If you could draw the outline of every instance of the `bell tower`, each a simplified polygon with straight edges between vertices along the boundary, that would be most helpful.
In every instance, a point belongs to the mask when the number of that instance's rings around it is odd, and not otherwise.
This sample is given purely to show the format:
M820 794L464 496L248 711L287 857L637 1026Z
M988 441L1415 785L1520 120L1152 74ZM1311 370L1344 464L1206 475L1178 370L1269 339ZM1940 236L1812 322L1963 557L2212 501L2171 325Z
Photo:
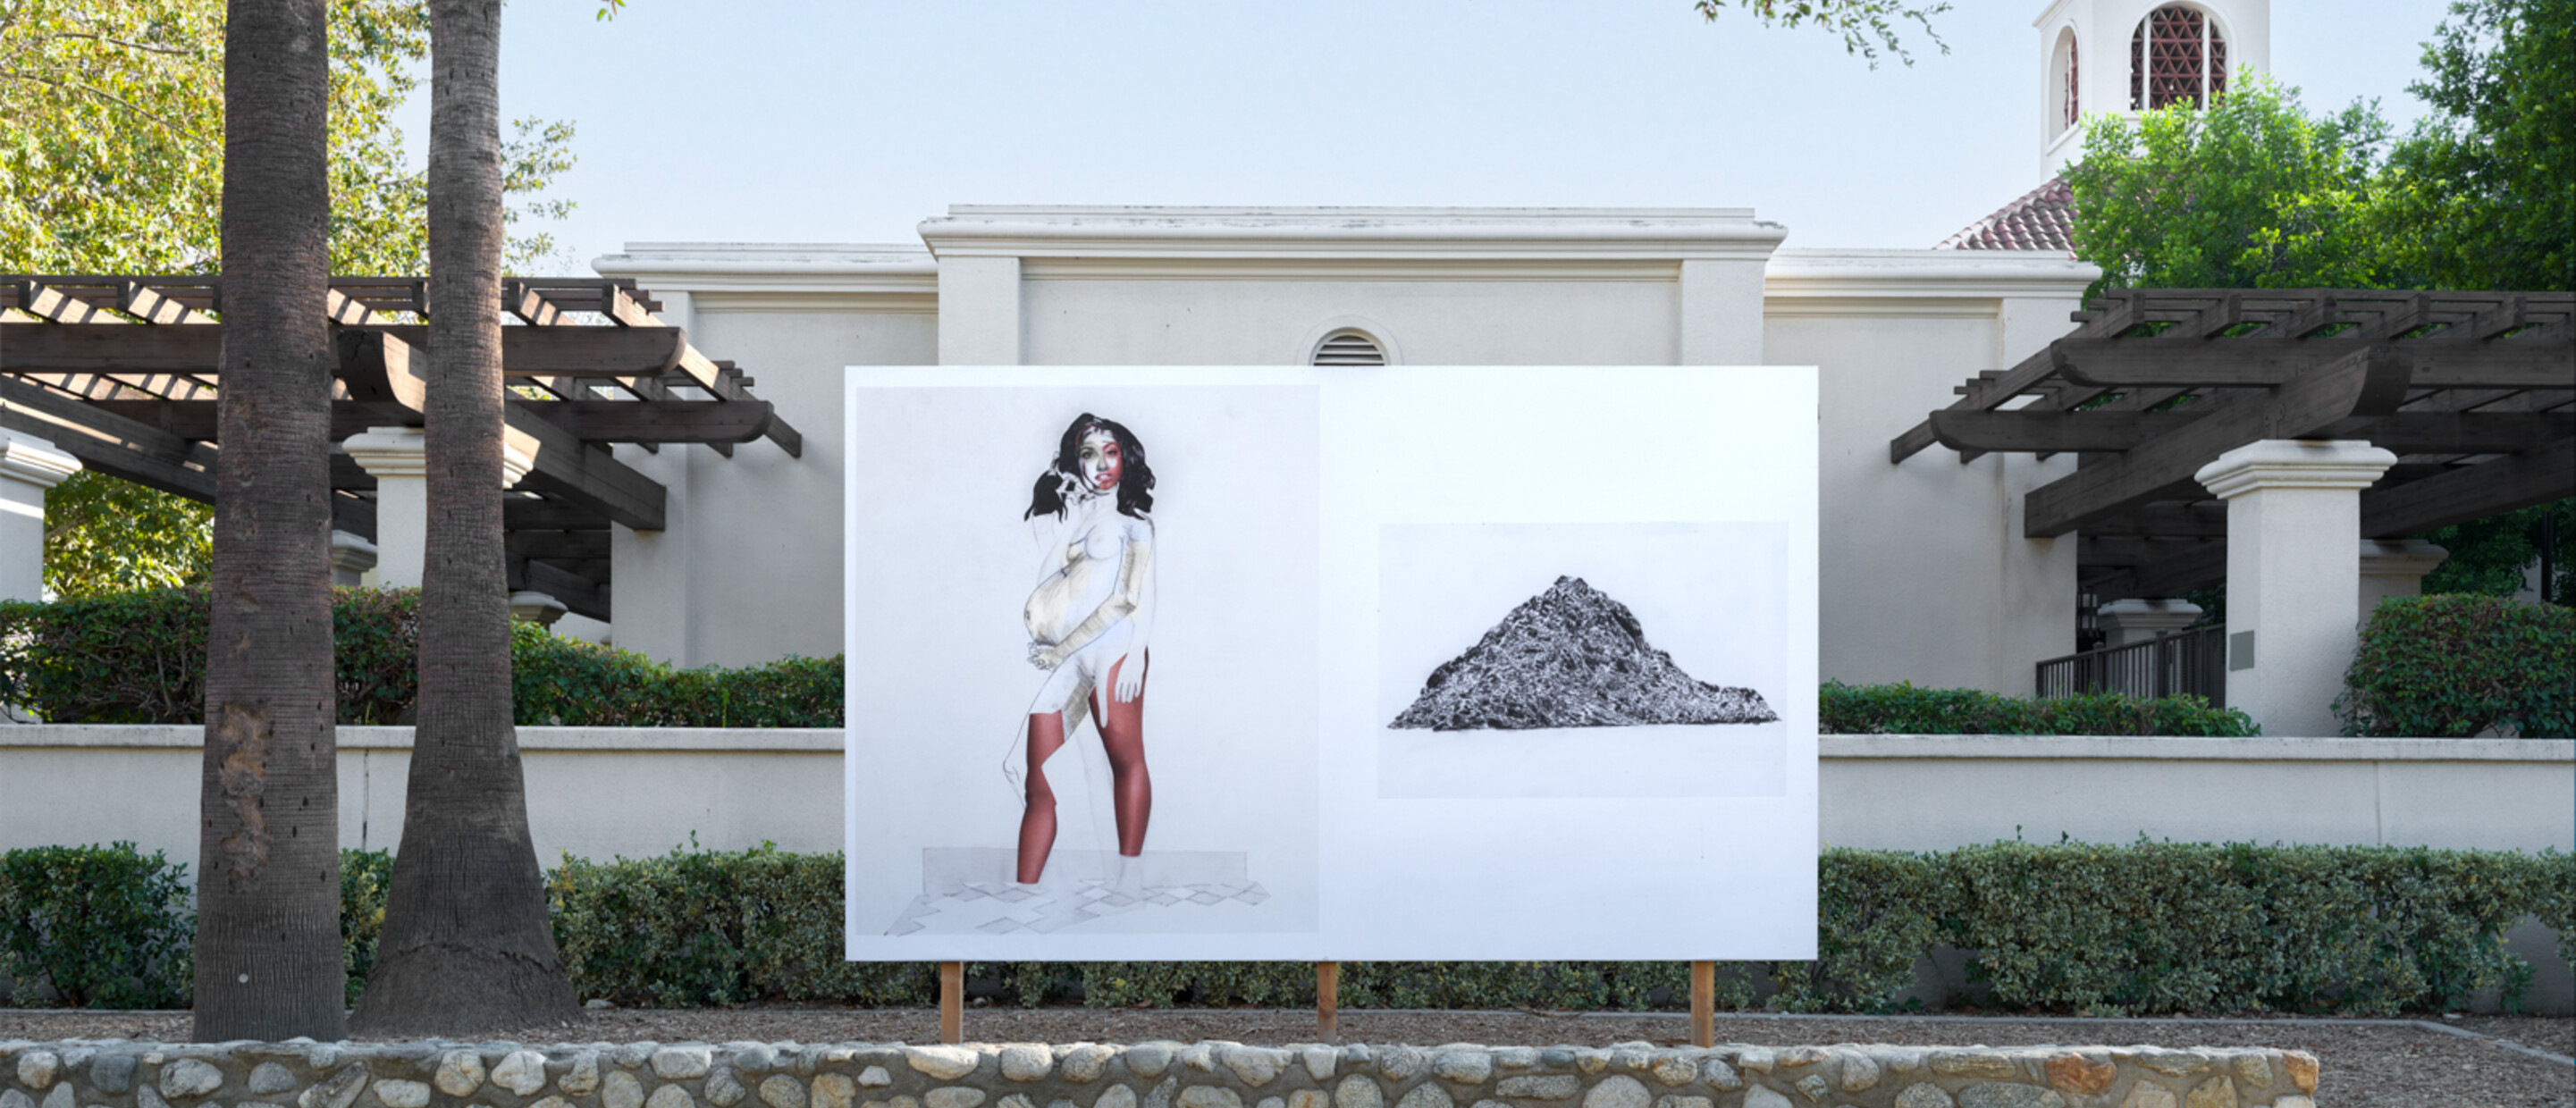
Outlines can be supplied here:
M2269 0L2053 0L2034 22L2039 47L2041 172L2053 176L2082 155L2082 117L2105 112L2135 113L2176 103L2204 106L2248 70L2269 69Z

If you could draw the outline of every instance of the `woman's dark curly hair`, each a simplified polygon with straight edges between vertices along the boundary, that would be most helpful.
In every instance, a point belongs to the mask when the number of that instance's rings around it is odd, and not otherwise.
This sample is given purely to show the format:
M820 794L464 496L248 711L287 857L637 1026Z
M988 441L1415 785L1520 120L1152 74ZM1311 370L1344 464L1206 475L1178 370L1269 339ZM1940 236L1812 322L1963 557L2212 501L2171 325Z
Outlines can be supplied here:
M1086 412L1077 417L1064 431L1053 466L1036 478L1031 503L1023 519L1043 514L1061 515L1066 507L1060 489L1064 475L1081 481L1079 456L1082 439L1094 429L1106 431L1118 445L1122 458L1122 476L1115 490L1119 512L1141 519L1152 509L1155 479L1141 441L1122 424Z

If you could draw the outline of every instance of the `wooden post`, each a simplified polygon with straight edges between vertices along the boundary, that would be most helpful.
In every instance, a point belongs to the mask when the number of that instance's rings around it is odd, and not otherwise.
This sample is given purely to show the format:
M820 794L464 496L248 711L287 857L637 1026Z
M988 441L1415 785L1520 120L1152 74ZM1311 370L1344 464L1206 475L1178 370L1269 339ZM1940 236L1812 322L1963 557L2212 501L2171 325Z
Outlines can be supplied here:
M1326 1043L1337 1042L1338 962L1319 962L1315 964L1317 988L1316 1004L1319 1041Z
M939 963L940 999L940 1013L939 1017L940 1041L945 1044L956 1044L962 1042L962 1013L963 963L951 961Z
M1714 961L1692 961L1690 971L1690 1016L1692 1043L1701 1049L1714 1046Z

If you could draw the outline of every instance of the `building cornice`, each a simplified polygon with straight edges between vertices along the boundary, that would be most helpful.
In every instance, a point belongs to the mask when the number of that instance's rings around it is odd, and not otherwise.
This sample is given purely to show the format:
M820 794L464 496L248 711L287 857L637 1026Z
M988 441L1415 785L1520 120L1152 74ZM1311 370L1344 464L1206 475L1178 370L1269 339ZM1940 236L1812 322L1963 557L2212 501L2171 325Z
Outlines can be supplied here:
M2097 267L2053 252L1925 249L1913 250L1782 250L1772 256L1765 272L1766 311L1777 311L1783 299L1891 300L1942 299L2077 298L2101 273Z
M644 288L670 292L726 294L730 306L752 307L767 294L779 294L799 306L820 307L833 298L846 298L856 306L898 298L936 296L937 265L926 249L896 244L628 243L624 251L593 260L592 268L604 276L633 278Z
M920 225L920 235L936 256L1115 259L1179 259L1399 261L1478 261L1490 259L1678 260L1687 259L1766 259L1786 235L1785 227L1754 219L1749 209L1352 208L1017 207L961 205Z

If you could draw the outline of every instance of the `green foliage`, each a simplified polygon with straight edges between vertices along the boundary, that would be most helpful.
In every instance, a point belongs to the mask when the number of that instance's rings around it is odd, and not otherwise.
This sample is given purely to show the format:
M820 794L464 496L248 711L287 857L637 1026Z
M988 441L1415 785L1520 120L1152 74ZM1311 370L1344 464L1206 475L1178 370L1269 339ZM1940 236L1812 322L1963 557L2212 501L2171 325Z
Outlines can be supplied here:
M2576 290L2576 0L2456 0L2423 54L2427 78L2410 89L2436 109L2393 149L2376 191L2374 225L2393 269L2430 288Z
M2333 116L2310 118L2298 104L2296 93L2258 73L2240 82L2206 111L2181 103L2133 117L2115 113L2091 117L2086 121L2085 158L2065 172L2075 203L2072 233L2078 256L2103 268L2104 276L2088 294L2113 287L2379 287L2384 277L2367 218L2370 185L2388 129L2373 106L2355 105Z
M1819 693L1819 731L1824 734L1997 734L2245 737L2260 733L2256 725L2239 710L2210 707L2204 698L2188 694L2146 699L2115 693L2097 693L2041 700L2003 696L1978 690L1919 688L1910 684L1854 686L1835 681L1822 686Z
M392 875L392 852L343 849L340 853L341 907L340 929L342 937L347 1002L354 1006L372 969L381 936L386 903Z
M843 961L843 864L841 854L790 854L765 846L744 852L675 851L663 857L598 863L568 856L547 877L549 908L567 971L585 997L608 997L623 1004L732 1005L771 999L901 1005L936 996L935 970L930 965L858 963Z
M2502 949L2503 933L2526 914L2576 933L2576 856L2364 847L2270 847L2140 842L2130 846L2004 843L1933 854L1827 849L1819 860L1819 961L1722 965L1721 1006L1803 1012L1899 1010L1918 961L1942 943L1972 950L2004 1007L2105 1014L2234 1011L2332 1011L2376 1014L2460 1005L2479 990L2513 986L2520 961ZM785 854L767 847L738 853L694 852L600 864L569 858L549 878L558 941L580 992L633 1004L737 1004L768 1000L919 1006L936 1001L930 965L840 963L842 856ZM1351 962L1341 965L1340 1002L1348 1008L1667 1010L1687 1002L1686 962ZM1312 1004L1313 969L1304 963L974 963L967 971L1022 1006L1079 997L1090 1007Z
M219 270L222 175L224 0L13 0L0 10L0 213L0 272L55 274L173 274ZM330 260L334 274L426 274L425 175L409 162L395 118L427 69L428 21L425 0L330 0ZM100 474L81 473L48 493L46 585L61 597L194 584L204 580L210 556L211 508ZM564 217L573 204L543 194L573 164L571 123L524 119L502 153L512 227ZM505 258L514 270L573 264L543 230L511 236Z
M1999 1005L2110 1015L2192 1011L2329 1011L2373 1015L2463 1004L2473 992L2510 984L2520 960L2503 949L2503 935L2518 919L2541 908L2546 885L2563 881L2576 856L2407 848L2141 843L2128 847L2002 843L1950 852L1941 863L1952 897L1945 922L1952 944L1976 951Z
M0 701L24 707L54 722L197 722L203 718L203 678L208 612L204 589L107 594L46 604L0 600Z
M1945 0L1919 6L1896 0L1696 0L1695 9L1710 23L1730 6L1745 10L1766 25L1794 28L1809 24L1840 36L1848 54L1861 54L1873 69L1877 68L1881 46L1911 68L1914 59L1900 41L1895 24L1905 20L1917 24L1944 56L1951 51L1933 28L1930 17L1948 12L1952 5Z
M0 116L0 272L168 274L215 271L220 265L224 0L19 0L0 21L0 87L7 87L10 112ZM426 272L425 182L405 156L403 136L392 120L418 85L429 47L426 0L331 0L330 9L331 261L336 273L420 275ZM529 198L516 214L559 217L565 205L536 197L569 165L570 125L525 119L505 153L505 179L513 196ZM511 239L509 261L519 267L548 258L553 245L540 233Z
M45 493L44 585L57 597L76 598L123 592L204 584L211 566L212 507L180 496L138 485L91 470L79 471Z
M2555 539L2552 598L2559 604L2576 604L2570 588L2576 585L2576 498L2491 516L2429 532L2423 537L2449 553L2441 565L2422 580L2424 594L2451 593L2509 596L2519 592L2526 584L2526 570L2538 561L2546 537ZM2554 526L2544 530L2543 521L2554 514Z
M53 722L196 723L202 720L207 598L203 588L114 593L48 603L0 601L0 703L18 704ZM513 627L515 721L531 725L759 727L837 727L842 720L844 679L841 659L790 658L748 667L675 670L630 652L557 636L530 623ZM338 723L383 725L407 722L417 687L418 590L375 590L337 589L333 603Z
M37 1000L30 985L48 983L59 1003L76 1008L163 1008L182 1004L191 990L193 920L184 864L169 863L159 851L143 857L129 841L106 847L40 847L0 852L0 974L18 982L14 1004L31 1005Z
M159 851L144 857L131 841L104 847L41 847L0 852L0 1001L30 1007L41 999L34 986L49 985L57 1003L70 1007L117 1009L187 1007L192 990L194 917L185 863L169 863ZM373 963L391 871L389 851L340 851L342 952L353 1003Z
M1970 951L2003 1008L2114 1015L2183 1012L2335 1012L2372 1015L2460 1006L2478 991L2502 988L2510 1005L2529 968L2502 948L2505 931L2532 914L2561 933L2560 955L2576 957L2576 856L2403 848L2140 843L2124 846L2008 842L1931 854L1827 848L1819 859L1818 961L1721 964L1720 1007L1798 1012L1889 1012L1905 1006L1915 964L1943 943ZM934 965L843 961L844 859L839 853L793 854L768 846L736 852L677 849L662 857L594 862L566 856L546 879L555 938L580 994L630 1005L695 1006L777 1002L919 1006L936 1002ZM96 1008L185 1005L193 925L182 866L117 845L0 852L0 970L23 984L51 984L62 1003ZM1342 964L1340 1002L1350 1008L1669 1010L1687 1003L1687 962L1354 962ZM1080 998L1088 1006L1308 1006L1314 999L1310 964L1235 962L972 963L967 973L1023 1006ZM372 964L393 860L386 852L343 851L341 929L353 996Z
M637 653L555 636L532 624L514 624L514 697L520 723L636 727L840 727L844 708L844 667L841 659L790 658L746 667L674 670Z
M2479 596L2439 595L2383 599L2362 630L2359 647L2335 707L2348 735L2470 737L2490 728L2507 729L2526 737L2576 737L2576 643L2576 610Z

